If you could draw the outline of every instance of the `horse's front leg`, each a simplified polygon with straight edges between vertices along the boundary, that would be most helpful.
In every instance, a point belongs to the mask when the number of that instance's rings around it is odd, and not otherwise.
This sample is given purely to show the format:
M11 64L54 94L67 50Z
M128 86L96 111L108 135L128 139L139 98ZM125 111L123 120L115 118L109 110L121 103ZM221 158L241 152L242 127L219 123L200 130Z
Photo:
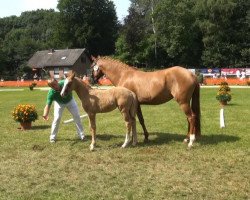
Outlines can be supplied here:
M89 114L89 121L91 134L92 136L92 140L90 146L90 150L93 151L95 147L96 143L96 115L94 114Z
M123 142L122 148L124 148L128 146L130 141L130 135L132 124L131 126L131 121L129 115L129 113L124 112L123 114L122 112L125 122L125 123L127 130L124 143Z
M148 137L149 135L145 125L144 120L142 113L141 107L139 103L137 109L137 115L140 123L143 129L144 133L144 142L148 142Z
M125 140L122 146L120 147L125 148L129 145L130 139L130 135L127 131L125 138Z

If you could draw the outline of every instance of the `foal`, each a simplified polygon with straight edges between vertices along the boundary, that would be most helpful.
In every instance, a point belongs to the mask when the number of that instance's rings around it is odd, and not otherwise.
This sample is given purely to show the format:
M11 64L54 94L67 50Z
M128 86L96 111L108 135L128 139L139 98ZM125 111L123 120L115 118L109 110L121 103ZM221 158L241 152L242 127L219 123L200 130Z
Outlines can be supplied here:
M127 147L130 141L130 133L132 128L132 133L133 145L136 145L137 141L136 123L137 99L136 95L131 91L125 88L121 87L116 87L106 90L94 89L89 86L83 82L72 73L65 81L61 92L61 96L65 96L67 92L75 90L77 94L81 101L83 108L88 115L90 128L92 135L92 141L90 147L90 151L94 150L96 143L96 113L102 113L109 112L117 108L119 109L124 118L127 130L127 131L124 143L121 148Z

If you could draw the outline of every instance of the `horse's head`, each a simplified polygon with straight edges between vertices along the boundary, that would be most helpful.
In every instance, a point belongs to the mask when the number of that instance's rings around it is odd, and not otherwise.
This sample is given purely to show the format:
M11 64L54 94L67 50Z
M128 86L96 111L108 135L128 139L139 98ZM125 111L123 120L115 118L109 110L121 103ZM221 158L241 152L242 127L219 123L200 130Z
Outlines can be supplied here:
M66 79L65 79L63 87L61 91L60 95L63 97L67 95L69 95L67 94L73 90L73 80L75 76L75 73L71 73L69 76L68 75Z
M104 74L99 63L98 62L99 58L100 58L99 56L96 58L92 56L92 58L91 56L93 62L91 66L92 70L92 77L95 83L99 82L98 81Z
M57 91L60 91L61 89L59 84L56 79L52 78L53 79L48 80L48 86Z

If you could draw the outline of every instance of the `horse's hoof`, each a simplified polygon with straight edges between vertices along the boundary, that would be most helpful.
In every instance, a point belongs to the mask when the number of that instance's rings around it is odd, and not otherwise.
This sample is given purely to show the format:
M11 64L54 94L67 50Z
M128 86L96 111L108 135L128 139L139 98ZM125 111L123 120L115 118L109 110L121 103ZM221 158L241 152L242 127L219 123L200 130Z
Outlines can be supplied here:
M120 147L122 148L126 148L128 145L129 144L124 144Z
M189 139L185 138L183 141L183 143L188 143L189 141Z
M137 142L133 143L132 142L132 146L136 146L137 144Z
M144 143L149 143L149 139L147 138L145 138L144 141Z
M94 151L94 145L90 145L90 151Z

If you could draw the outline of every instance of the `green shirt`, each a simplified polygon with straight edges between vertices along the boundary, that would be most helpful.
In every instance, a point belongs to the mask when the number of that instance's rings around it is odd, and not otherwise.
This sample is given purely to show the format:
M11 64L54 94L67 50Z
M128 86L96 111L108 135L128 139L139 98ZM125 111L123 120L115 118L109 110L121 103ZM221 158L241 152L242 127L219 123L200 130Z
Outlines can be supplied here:
M61 91L57 91L51 88L48 93L47 97L47 101L46 103L47 105L51 105L53 101L55 101L60 104L65 104L69 102L72 98L72 92L71 92L67 95L64 97L63 98L60 94ZM59 81L59 84L61 88L62 88L64 84L64 80L60 80L62 81Z

